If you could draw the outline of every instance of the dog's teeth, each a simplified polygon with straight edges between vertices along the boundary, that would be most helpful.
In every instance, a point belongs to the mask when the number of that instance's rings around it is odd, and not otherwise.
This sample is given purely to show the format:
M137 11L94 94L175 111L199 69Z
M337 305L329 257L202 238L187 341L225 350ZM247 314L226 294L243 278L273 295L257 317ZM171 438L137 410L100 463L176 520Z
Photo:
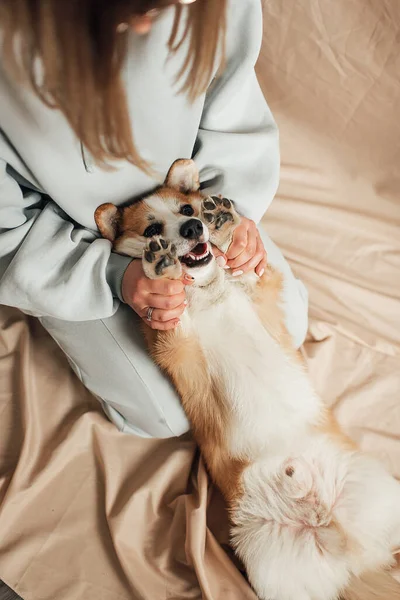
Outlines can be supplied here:
M201 255L198 255L191 252L189 252L186 256L195 261L199 261L204 259L205 258L210 254L210 250L207 248L206 252Z

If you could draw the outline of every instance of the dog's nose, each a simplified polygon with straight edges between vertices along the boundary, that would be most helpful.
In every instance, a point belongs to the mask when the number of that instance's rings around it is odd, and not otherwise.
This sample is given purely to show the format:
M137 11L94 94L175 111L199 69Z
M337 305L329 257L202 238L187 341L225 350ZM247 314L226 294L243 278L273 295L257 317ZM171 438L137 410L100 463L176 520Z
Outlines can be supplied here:
M202 222L198 219L190 219L183 223L180 229L180 235L186 239L195 239L200 237L203 233L203 226Z

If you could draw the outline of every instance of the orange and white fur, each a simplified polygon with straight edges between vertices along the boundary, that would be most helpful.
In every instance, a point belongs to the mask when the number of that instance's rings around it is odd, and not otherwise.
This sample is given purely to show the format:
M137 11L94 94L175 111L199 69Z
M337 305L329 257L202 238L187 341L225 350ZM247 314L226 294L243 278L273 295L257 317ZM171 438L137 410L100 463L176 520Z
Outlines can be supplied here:
M143 259L143 267L148 277L180 278L184 269L195 278L195 284L187 290L188 306L176 330L161 333L145 328L151 356L173 381L178 391L212 478L222 491L228 505L232 524L232 544L245 565L251 585L261 600L289 600L388 599L400 598L398 584L384 571L393 564L393 553L400 547L400 485L377 461L363 454L342 432L328 409L314 391L301 358L294 348L285 326L281 306L282 276L270 267L260 279L254 273L235 278L218 266L212 256L210 242L226 251L240 218L230 201L217 197L204 197L199 190L198 172L193 161L179 160L172 166L164 185L138 202L121 209L107 203L96 210L96 222L102 234L113 242L115 251Z

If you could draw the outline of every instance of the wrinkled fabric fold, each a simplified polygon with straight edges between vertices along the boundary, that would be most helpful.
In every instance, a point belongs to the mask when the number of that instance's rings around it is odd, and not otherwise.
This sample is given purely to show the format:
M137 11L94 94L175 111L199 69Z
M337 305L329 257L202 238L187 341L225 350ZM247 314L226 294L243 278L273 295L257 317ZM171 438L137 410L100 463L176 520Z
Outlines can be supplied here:
M304 353L314 385L334 410L343 427L366 449L382 459L396 476L400 477L400 175L400 122L397 115L400 96L400 9L397 0L328 2L301 0L295 4L265 3L265 39L257 73L281 132L282 174L278 194L262 224L290 261L296 275L306 283L310 299L310 325ZM191 436L158 441L121 434L103 415L97 401L86 392L57 346L35 319L10 308L0 306L0 577L26 600L256 600L229 548L228 519L221 496L211 483Z

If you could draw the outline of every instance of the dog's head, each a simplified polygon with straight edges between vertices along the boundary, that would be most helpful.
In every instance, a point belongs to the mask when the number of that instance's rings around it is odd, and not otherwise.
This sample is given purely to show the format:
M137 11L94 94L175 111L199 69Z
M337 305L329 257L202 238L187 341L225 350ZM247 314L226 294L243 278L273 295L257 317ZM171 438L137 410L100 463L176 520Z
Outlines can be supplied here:
M177 160L170 169L164 184L153 193L128 206L120 208L112 204L103 204L96 210L95 221L102 236L111 241L116 252L137 258L141 257L149 239L155 236L161 236L175 245L181 262L189 268L199 268L210 263L213 258L209 241L221 248L229 242L239 219L230 201L226 199L206 197L200 193L199 174L195 163L191 160Z

